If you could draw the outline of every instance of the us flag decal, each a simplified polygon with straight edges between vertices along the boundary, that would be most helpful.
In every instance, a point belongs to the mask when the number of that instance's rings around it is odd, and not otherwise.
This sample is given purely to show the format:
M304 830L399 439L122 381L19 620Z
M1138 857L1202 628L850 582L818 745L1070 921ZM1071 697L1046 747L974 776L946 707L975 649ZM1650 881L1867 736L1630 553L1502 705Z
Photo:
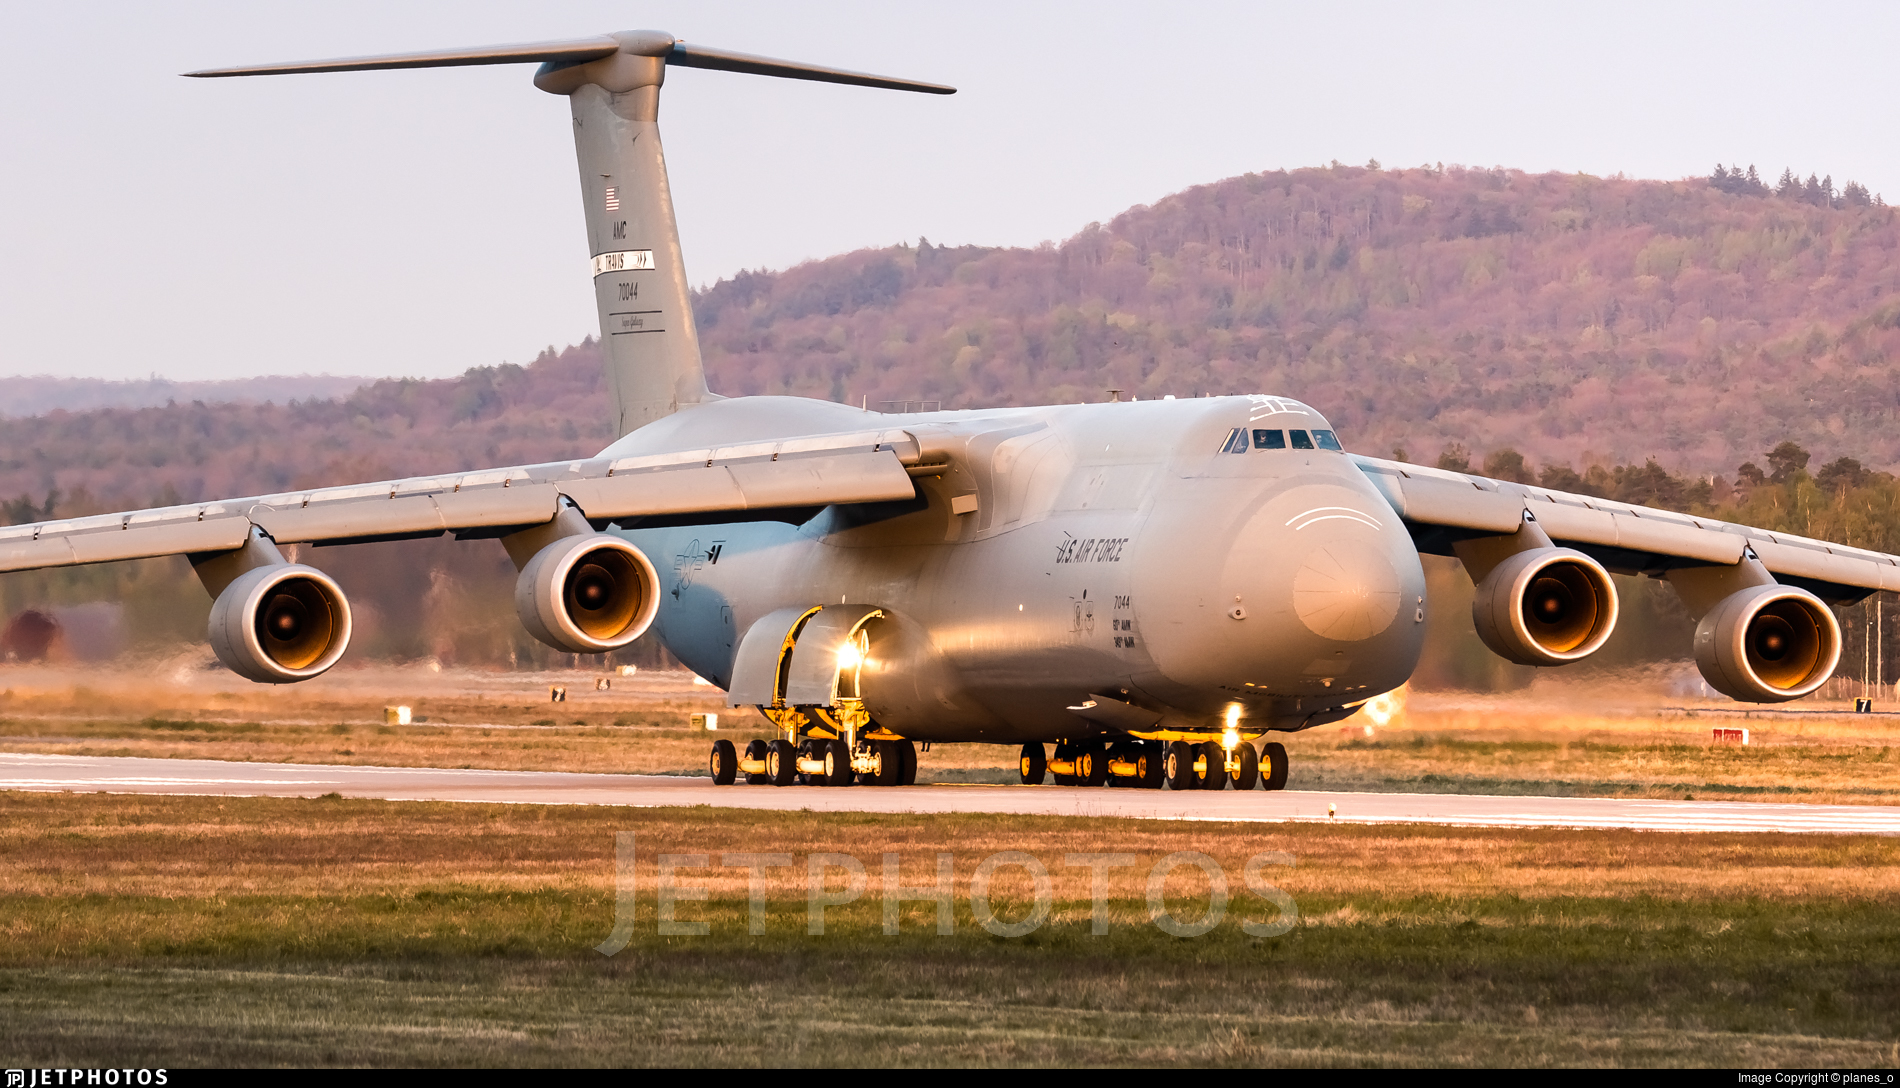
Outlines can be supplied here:
M619 210L620 204L615 187L607 187L605 191L605 209L608 211L615 211Z

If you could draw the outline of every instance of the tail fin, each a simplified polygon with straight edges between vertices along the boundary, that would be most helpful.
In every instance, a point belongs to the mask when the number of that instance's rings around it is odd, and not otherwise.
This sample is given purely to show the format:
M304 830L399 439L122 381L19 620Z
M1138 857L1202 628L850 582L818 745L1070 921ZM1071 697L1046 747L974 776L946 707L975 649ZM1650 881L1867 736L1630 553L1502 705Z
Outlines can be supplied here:
M187 75L205 77L541 62L534 84L545 91L570 97L607 381L616 401L618 434L625 434L687 406L714 398L707 388L657 123L659 93L668 64L947 95L953 88L686 45L661 32L636 31L579 40L199 71Z

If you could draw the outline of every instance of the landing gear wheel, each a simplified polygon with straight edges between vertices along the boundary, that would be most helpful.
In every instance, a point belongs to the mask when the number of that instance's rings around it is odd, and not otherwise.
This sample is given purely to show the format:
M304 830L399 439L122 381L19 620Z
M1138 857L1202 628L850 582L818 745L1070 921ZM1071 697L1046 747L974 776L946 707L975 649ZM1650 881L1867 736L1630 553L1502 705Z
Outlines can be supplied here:
M824 747L820 755L825 761L825 770L821 784L831 786L846 786L851 785L855 776L851 766L851 753L842 738L820 742Z
M1044 780L1046 772L1046 759L1043 745L1039 743L1025 743L1022 748L1019 760L1019 771L1022 784L1029 785L1040 785Z
M1141 772L1133 781L1138 787L1146 789L1161 789L1165 783L1164 763L1165 759L1165 745L1154 743L1142 743L1139 758Z
M1225 788L1227 776L1225 770L1225 751L1218 742L1209 741L1199 745L1199 754L1205 762L1203 771L1197 775L1197 788L1217 791Z
M745 759L765 762L768 757L768 745L766 741L759 739L754 739L749 742L745 750ZM766 784L771 780L768 773L752 773L748 772L745 777L747 784L754 785Z
M799 761L820 757L822 750L823 739L806 738L797 742L795 749L795 759ZM796 770L796 762L794 768L794 778L797 785L824 784L821 780L805 772Z
M1090 744L1079 748L1077 756L1078 785L1100 788L1108 780L1107 757L1102 747L1098 744Z
M1268 790L1284 790L1287 781L1288 771L1288 758L1286 748L1278 742L1269 742L1263 746L1262 761L1265 765L1262 772L1264 788Z
M1233 786L1236 790L1250 791L1255 789L1259 778L1259 756L1252 744L1243 741L1235 751L1237 767L1230 773Z
M729 785L734 783L737 773L737 753L731 740L721 739L712 744L709 762L710 775L715 785Z
M908 739L897 742L895 746L899 757L899 775L898 786L915 786L917 773L917 751L915 743Z
M901 765L897 742L880 740L870 742L871 752L876 756L878 767L875 772L860 774L861 784L877 786L894 786L899 784L901 777Z
M767 777L773 786L791 786L797 777L796 764L797 751L788 740L776 739L768 743L765 757Z
M1195 749L1186 742L1177 740L1168 744L1164 760L1164 776L1168 786L1177 791L1196 789L1199 785L1193 771Z

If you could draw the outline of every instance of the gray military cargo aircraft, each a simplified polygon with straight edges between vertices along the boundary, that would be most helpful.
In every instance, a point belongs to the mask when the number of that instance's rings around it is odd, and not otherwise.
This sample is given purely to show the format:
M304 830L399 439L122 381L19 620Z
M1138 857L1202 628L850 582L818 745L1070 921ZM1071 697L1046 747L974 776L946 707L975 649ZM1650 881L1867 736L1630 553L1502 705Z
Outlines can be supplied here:
M287 562L279 546L429 537L498 538L519 569L515 608L533 636L567 653L603 653L653 630L681 661L775 724L779 740L713 744L708 769L716 782L898 785L915 781L917 741L1022 744L1022 781L1159 788L1283 787L1286 749L1265 736L1339 721L1409 678L1421 654L1428 603L1420 554L1457 556L1477 585L1472 617L1485 644L1512 662L1553 667L1586 658L1611 635L1619 607L1610 571L1667 578L1698 620L1693 653L1708 684L1739 701L1780 702L1813 693L1836 668L1842 637L1829 606L1900 586L1896 557L1653 509L1349 454L1324 416L1296 399L1263 395L893 415L793 397L719 398L706 387L656 120L665 71L675 65L940 94L953 88L708 49L651 31L581 40L194 72L201 77L537 62L536 87L570 99L607 377L621 436L594 458L217 501L0 529L0 572L186 553L211 596L210 644L228 668L259 683L300 682L330 669L350 643L351 609L336 582L315 567Z

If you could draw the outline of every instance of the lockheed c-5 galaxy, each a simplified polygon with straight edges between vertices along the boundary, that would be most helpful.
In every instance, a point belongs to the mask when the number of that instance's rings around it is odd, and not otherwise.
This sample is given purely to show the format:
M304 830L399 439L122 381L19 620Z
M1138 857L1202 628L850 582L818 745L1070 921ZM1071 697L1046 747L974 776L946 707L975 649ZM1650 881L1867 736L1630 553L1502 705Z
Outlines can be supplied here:
M1428 603L1420 554L1456 555L1477 585L1472 617L1485 644L1512 662L1557 667L1602 647L1619 614L1612 571L1665 577L1698 620L1693 654L1709 685L1739 701L1776 702L1811 694L1836 668L1842 639L1829 605L1900 587L1896 557L1689 516L1349 454L1319 411L1269 394L894 415L793 397L718 398L706 386L656 122L660 88L670 65L945 94L953 88L707 49L653 31L571 41L193 72L202 77L536 62L535 86L570 100L607 378L621 436L594 458L209 502L0 529L0 572L185 553L213 598L209 642L227 667L259 683L304 681L334 666L350 642L351 610L337 583L317 568L288 562L279 547L441 535L498 538L519 569L515 609L535 638L583 655L622 648L651 628L678 659L774 723L780 739L711 748L714 781L909 784L919 741L1020 744L1023 781L1213 789L1285 785L1286 749L1265 736L1335 722L1408 679L1421 654Z

